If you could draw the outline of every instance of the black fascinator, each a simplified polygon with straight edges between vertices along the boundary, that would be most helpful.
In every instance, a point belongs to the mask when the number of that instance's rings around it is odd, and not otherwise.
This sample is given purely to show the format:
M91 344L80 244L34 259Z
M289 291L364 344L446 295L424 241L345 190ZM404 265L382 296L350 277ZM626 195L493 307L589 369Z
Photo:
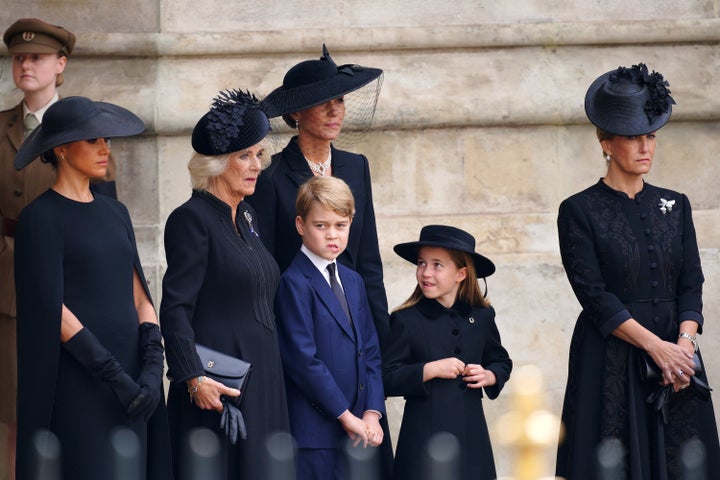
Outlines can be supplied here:
M646 65L640 63L629 68L622 67L599 76L590 86L585 96L585 110L590 121L597 127L611 134L629 136L642 135L658 130L669 120L675 100L670 96L669 84L660 73L654 71L650 73Z
M257 98L248 91L244 91L232 89L220 92L214 99L210 111L201 118L194 128L192 135L192 145L194 150L201 154L208 155L221 155L243 150L260 142L270 130L270 123Z

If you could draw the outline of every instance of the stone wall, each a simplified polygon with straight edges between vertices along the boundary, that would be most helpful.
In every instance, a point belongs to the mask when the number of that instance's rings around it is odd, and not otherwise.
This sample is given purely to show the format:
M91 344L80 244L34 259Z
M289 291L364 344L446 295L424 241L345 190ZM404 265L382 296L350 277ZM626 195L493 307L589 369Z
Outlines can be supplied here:
M706 333L701 340L712 385L720 386L720 337L715 321L720 315L720 260L720 198L715 153L720 149L719 0L671 0L603 1L515 0L511 2L457 0L453 3L415 0L311 1L131 0L116 2L78 1L11 1L0 13L0 25L7 26L18 17L35 16L63 25L78 34L76 53L68 64L62 95L80 94L124 105L139 114L149 127L143 137L112 142L120 162L119 195L131 210L146 270L158 299L164 263L162 236L165 217L190 194L186 165L190 155L189 132L218 90L235 86L264 95L281 83L284 72L299 60L318 57L324 41L337 63L357 63L384 68L385 76L373 129L357 149L370 157L380 240L390 306L398 306L414 288L414 268L392 253L394 243L416 239L421 225L446 222L468 230L476 236L479 250L495 262L499 270L487 282L502 336L517 366L533 363L544 373L548 408L559 416L566 374L568 345L579 307L565 277L558 253L555 220L560 200L594 182L604 174L604 159L582 108L585 89L597 75L619 66L642 62L666 75L677 103L671 122L658 134L658 148L650 182L686 192L692 201L706 280ZM0 59L0 105L13 106L21 96L12 86L9 61L3 49ZM510 406L511 380L504 395L486 405L490 427ZM510 451L495 443L498 474L512 473ZM394 431L399 425L403 400L388 401ZM555 451L547 455L550 473Z

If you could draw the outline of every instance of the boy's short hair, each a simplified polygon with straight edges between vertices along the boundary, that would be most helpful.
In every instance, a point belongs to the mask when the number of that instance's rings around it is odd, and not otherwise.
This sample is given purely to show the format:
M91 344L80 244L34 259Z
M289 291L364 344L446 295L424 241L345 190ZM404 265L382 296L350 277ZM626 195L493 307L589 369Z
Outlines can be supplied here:
M329 176L315 176L299 187L296 203L296 213L304 220L314 205L319 204L323 207L328 209L343 217L353 218L355 211L355 204L353 195L348 185L342 180L338 178Z

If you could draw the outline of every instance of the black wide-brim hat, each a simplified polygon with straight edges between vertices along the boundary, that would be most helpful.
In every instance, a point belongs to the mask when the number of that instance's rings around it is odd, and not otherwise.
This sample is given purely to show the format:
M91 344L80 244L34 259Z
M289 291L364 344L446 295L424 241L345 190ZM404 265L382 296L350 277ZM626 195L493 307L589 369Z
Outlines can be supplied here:
M145 130L144 122L135 114L124 108L107 102L93 101L85 97L71 96L59 100L49 107L43 116L42 121L23 142L14 159L14 167L19 170L23 168L44 153L55 147L76 141L100 138L110 138L137 135Z
M233 153L255 145L265 138L270 130L270 123L257 98L249 92L233 89L220 92L214 99L210 111L203 115L194 128L192 133L191 142L193 149L200 154L212 156Z
M292 67L286 74L283 81L283 85L272 91L263 101L265 110L270 118L297 112L343 96L361 88L381 76L384 72L378 68L366 67L355 64L346 64L338 66L331 58L325 45L323 43L323 56L318 60L309 60L301 62Z
M421 229L419 240L417 241L398 244L393 247L394 252L404 259L417 265L419 249L424 246L439 247L456 250L470 254L474 261L477 278L483 278L492 275L496 269L494 263L484 256L475 251L475 239L472 235L465 231L455 227L442 225L428 225Z
M593 125L610 134L626 136L644 135L658 130L669 120L675 100L670 96L669 85L660 73L655 72L649 73L646 66L641 63L630 68L623 67L607 72L596 79L588 88L585 98L585 111L588 118Z

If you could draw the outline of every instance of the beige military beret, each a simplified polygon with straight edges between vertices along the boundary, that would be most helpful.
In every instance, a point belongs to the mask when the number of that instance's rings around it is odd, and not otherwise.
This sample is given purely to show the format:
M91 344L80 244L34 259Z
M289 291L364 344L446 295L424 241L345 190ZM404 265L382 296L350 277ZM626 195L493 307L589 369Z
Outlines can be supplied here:
M9 27L5 32L3 36L3 41L7 45L9 53L12 55L23 53L54 53L61 52L67 55L71 54L75 44L76 39L74 34L62 27L49 24L39 19L33 18L26 18L18 20Z

